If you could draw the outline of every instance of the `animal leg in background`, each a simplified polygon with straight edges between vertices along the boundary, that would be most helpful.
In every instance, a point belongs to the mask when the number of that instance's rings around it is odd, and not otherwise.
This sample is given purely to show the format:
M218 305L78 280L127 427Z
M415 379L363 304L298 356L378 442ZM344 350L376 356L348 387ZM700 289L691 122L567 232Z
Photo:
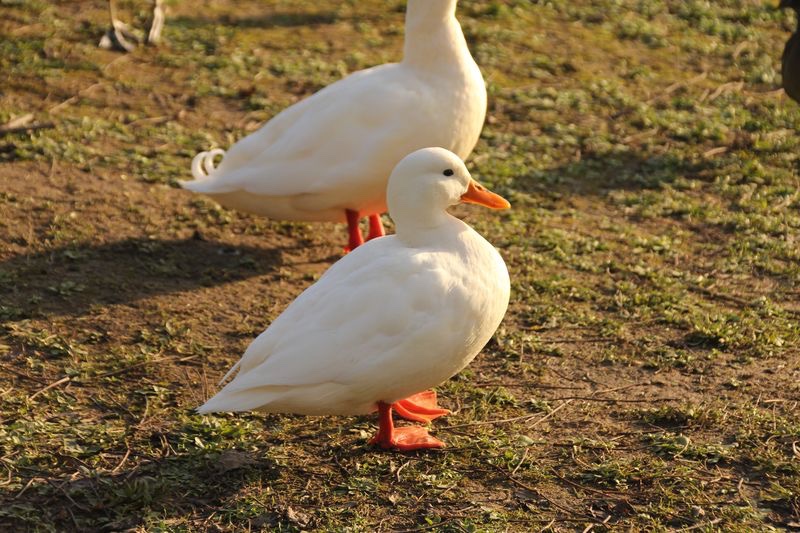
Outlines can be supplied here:
M350 252L365 242L359 225L360 217L358 211L347 209L345 210L347 220L349 237L348 246L345 248L345 252Z

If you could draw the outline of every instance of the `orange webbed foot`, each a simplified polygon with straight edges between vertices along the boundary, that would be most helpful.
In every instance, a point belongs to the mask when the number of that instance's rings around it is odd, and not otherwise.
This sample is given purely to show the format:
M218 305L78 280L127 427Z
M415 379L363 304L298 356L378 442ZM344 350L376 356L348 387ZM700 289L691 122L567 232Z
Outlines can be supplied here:
M451 413L451 410L438 407L436 391L428 390L411 396L405 399L394 403L392 407L396 413L407 420L419 422L428 423L440 417Z
M379 422L379 428L377 434L368 443L377 445L384 449L392 449L402 451L443 448L446 444L430 435L425 428L417 426L395 428L392 419L392 406L384 402L378 402Z
M418 426L411 426L407 427L395 427L392 432L390 438L382 438L380 431L370 440L370 444L377 445L384 449L395 449L401 451L409 451L423 449L436 449L445 447L445 443L429 434L425 428Z

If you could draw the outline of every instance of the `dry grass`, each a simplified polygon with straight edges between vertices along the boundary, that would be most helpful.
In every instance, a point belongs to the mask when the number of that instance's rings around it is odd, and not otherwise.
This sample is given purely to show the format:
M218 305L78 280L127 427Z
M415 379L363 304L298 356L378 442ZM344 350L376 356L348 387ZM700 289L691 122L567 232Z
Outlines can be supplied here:
M451 447L438 453L391 454L366 447L374 422L370 417L198 416L192 412L255 335L341 254L342 227L281 223L230 212L177 188L195 151L237 140L287 105L354 70L400 57L403 2L356 2L169 1L164 46L121 55L95 47L106 25L104 3L0 0L0 125L30 112L41 129L0 133L0 467L0 530L537 531L641 530L746 531L799 527L800 519L800 252L799 107L778 92L780 51L793 21L769 3L752 0L620 0L459 2L460 19L490 88L490 115L469 166L477 177L511 199L514 209L502 215L466 208L457 211L501 250L512 272L512 306L499 332L469 369L439 388L445 404L456 412L433 428ZM142 27L148 2L119 2L122 15Z

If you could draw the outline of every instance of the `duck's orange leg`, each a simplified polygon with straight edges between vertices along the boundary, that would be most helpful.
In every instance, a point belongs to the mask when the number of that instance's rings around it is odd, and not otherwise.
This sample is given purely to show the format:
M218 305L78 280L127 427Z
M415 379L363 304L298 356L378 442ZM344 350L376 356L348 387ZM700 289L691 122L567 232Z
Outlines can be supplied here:
M430 435L425 428L417 426L395 428L392 419L392 405L382 402L378 402L379 422L379 428L377 434L368 442L379 446L384 449L394 449L402 451L441 448L445 446L443 442Z
M348 246L344 249L347 254L365 242L359 225L360 217L357 211L346 209L345 212L348 226L349 240Z
M373 214L369 216L369 231L368 235L366 239L368 241L373 239L379 237L385 236L385 231L382 222L380 214Z
M394 403L392 406L398 415L408 420L419 422L428 423L437 418L445 415L450 414L450 410L438 407L436 391L429 390L411 396L405 399Z

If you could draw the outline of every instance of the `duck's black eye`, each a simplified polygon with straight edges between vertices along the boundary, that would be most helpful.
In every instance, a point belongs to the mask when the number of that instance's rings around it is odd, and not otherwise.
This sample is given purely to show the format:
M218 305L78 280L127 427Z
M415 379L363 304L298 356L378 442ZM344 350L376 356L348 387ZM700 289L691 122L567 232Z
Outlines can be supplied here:
M454 173L455 172L451 169L447 169L443 171L443 175L446 176L452 176Z

